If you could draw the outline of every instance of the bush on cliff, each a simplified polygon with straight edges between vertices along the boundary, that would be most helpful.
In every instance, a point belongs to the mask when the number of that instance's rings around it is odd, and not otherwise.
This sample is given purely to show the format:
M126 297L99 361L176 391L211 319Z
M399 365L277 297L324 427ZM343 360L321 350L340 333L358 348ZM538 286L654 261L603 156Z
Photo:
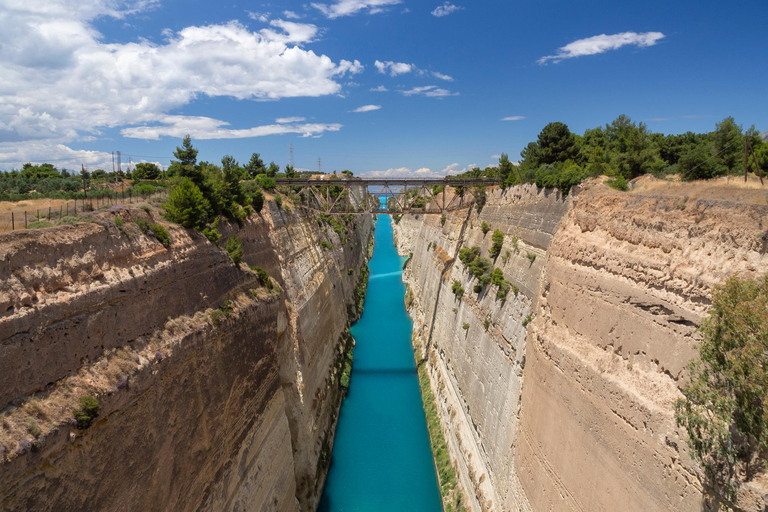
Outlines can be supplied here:
M705 472L708 488L718 496L730 500L735 498L741 472L748 481L764 463L760 458L768 449L768 275L756 280L743 280L735 276L713 291L711 315L701 323L700 329L703 339L699 348L700 358L689 363L690 381L682 389L685 398L678 400L675 406L675 417L678 425L686 428L689 437L688 444L695 459L701 463Z
M489 252L490 256L494 259L496 259L500 253L503 246L504 234L499 230L495 230L492 235L492 239L493 243L491 248Z
M226 245L226 249L235 266L239 266L242 260L243 256L243 252L242 243L236 235L232 234L228 239Z
M203 226L210 210L210 205L197 185L190 178L182 178L177 185L171 192L168 200L163 206L166 212L166 218L187 228L201 229Z
M77 423L77 429L86 429L91 426L94 419L98 416L101 406L96 398L89 396L83 396L78 399L79 408L74 411L74 416Z

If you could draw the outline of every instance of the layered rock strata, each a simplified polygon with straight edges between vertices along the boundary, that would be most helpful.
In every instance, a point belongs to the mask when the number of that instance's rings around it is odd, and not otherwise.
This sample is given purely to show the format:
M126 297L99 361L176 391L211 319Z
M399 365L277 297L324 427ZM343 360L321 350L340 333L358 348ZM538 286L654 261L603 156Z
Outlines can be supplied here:
M339 234L311 215L285 211L269 201L261 215L253 215L241 226L221 227L224 237L234 234L243 242L244 264L237 269L226 253L199 234L169 225L171 243L168 248L140 230L134 221L159 214L118 208L95 216L92 223L0 235L0 358L6 371L0 375L3 404L0 454L4 458L0 484L0 501L4 510L313 510L322 487L341 393L338 383L340 341L354 313L353 294L373 226L367 216L346 219ZM102 408L90 428L78 430L72 418L79 396L95 396ZM277 285L271 290L244 263L265 268ZM327 240L332 248L321 248L320 240Z
M395 228L401 254L414 253L404 277L413 292L414 335L425 350L432 386L442 405L442 424L472 510L701 510L704 505L699 470L687 454L685 437L674 425L673 406L685 377L685 365L695 354L696 328L706 313L712 288L734 273L760 274L768 267L768 236L764 225L768 206L688 198L685 193L659 195L616 192L597 184L566 197L528 185L490 192L482 212L463 210L447 216L443 226L439 216L403 216ZM473 293L475 283L457 257L460 247L479 246L487 258L495 228L505 233L504 247L493 265L502 269L512 288L505 301L497 300L495 285ZM762 510L766 503L754 483L743 486L738 506L745 510ZM460 299L451 290L454 280L465 290ZM491 227L485 236L480 229L483 220Z

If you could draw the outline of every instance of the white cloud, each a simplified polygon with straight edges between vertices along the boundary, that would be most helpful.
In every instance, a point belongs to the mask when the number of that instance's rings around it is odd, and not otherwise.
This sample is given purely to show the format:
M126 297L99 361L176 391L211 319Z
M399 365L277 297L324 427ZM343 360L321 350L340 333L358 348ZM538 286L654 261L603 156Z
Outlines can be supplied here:
M369 105L365 105L357 108L349 112L356 113L361 113L373 111L381 109L381 105L375 105L371 104Z
M300 117L295 116L291 117L287 117L279 118L275 119L275 122L280 124L293 123L302 122L306 120L306 118L304 117Z
M388 72L391 76L395 76L409 73L417 69L415 65L406 63L389 61L383 61L376 60L374 64L379 73L383 74Z
M371 14L377 14L385 11L385 7L402 3L402 0L336 0L333 4L311 3L311 6L318 10L327 17L333 19L344 16L354 15L366 10Z
M280 123L243 129L231 129L228 122L208 117L194 116L167 115L157 120L157 124L127 128L120 131L123 136L132 138L156 140L164 136L182 138L187 134L197 140L247 138L271 135L292 134L300 134L305 137L316 136L328 131L339 131L343 125L337 124L330 124L312 123L308 124Z
M108 0L0 0L0 30L4 36L0 49L0 165L19 165L23 160L40 161L70 155L75 159L80 153L65 150L67 143L100 134L101 129L147 124L127 133L156 136L172 131L168 125L151 127L153 123L166 124L169 111L180 109L201 96L232 98L238 100L274 100L291 97L315 97L339 94L342 88L339 78L361 72L363 68L359 61L333 61L328 57L299 47L316 39L319 31L315 25L278 20L270 21L270 27L254 32L237 22L214 25L187 27L175 33L166 31L166 40L159 44L144 40L125 43L107 43L91 22L100 15L120 18L155 5L154 1ZM240 137L246 132L258 136L271 130L260 127L243 130L228 130L218 127L210 133ZM317 133L321 126L337 130L336 125L302 125L295 133Z
M269 21L269 19L270 13L261 13L249 11L245 11L248 13L249 18L260 22L265 23Z
M289 19L301 19L303 16L296 13L296 12L288 10L282 11L284 16Z
M455 80L451 76L437 72L432 72L432 75L437 78L443 80L447 81L451 81Z
M575 41L558 49L556 54L540 58L537 62L542 65L549 62L558 63L565 59L598 54L617 49L627 45L634 45L642 48L654 45L666 36L660 32L648 32L644 33L628 32L618 34L610 35L603 34Z
M452 4L447 0L442 6L439 6L432 11L431 14L436 17L443 17L448 15L454 12L465 9L463 7Z
M381 85L380 86L373 88L370 89L371 92L388 92L388 90L385 86Z
M453 93L446 89L440 88L434 85L427 86L415 87L411 89L407 90L400 91L403 95L407 96L422 95L428 97L432 97L441 98L451 96L457 96L459 93Z
M525 116L521 116L517 115L519 116L510 116L504 117L499 120L503 121L517 121L526 119L526 117Z
M424 167L413 170L407 167L391 168L384 170L374 170L361 173L364 176L369 177L392 178L436 178L451 174L459 174L466 171L469 166L459 169L459 164L455 163L448 166L441 171L434 171L427 167Z

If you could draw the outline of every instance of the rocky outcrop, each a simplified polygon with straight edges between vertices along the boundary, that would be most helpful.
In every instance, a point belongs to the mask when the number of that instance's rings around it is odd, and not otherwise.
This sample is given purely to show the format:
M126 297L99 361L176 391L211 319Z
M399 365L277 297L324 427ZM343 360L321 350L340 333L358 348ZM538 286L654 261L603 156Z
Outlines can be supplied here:
M400 250L414 255L404 277L413 291L414 334L426 348L432 386L442 405L442 422L472 510L701 510L704 505L699 469L687 454L685 436L675 427L672 408L685 377L685 365L695 354L696 328L707 311L711 289L733 273L764 273L768 265L768 240L765 229L766 206L689 198L684 186L677 194L619 193L597 184L575 191L569 199L528 185L490 193L482 213L463 211L448 216L442 227L438 216L402 217L396 229ZM472 291L474 283L456 257L460 247L480 246L487 257L494 228L505 233L504 248L495 262L513 286L505 302L496 299L496 287L491 285L478 294ZM761 510L767 505L755 483L743 485L738 505L744 510ZM466 290L460 300L450 291L454 280ZM479 228L484 220L492 230L484 237Z
M247 266L235 267L226 253L199 234L168 225L172 244L167 248L140 230L135 220L151 216L160 219L157 211L118 208L94 216L91 223L0 235L0 357L6 370L0 377L0 392L6 406L0 418L0 454L3 458L0 493L3 510L313 510L322 487L340 399L338 354L354 308L353 292L371 233L371 219L365 215L344 219L341 235L311 215L287 211L268 201L262 214L252 216L241 226L221 226L224 237L234 234L243 241L244 263L265 268L277 286L270 290ZM90 428L78 430L72 417L80 396L95 396L102 408ZM320 240L330 241L331 249L321 247Z

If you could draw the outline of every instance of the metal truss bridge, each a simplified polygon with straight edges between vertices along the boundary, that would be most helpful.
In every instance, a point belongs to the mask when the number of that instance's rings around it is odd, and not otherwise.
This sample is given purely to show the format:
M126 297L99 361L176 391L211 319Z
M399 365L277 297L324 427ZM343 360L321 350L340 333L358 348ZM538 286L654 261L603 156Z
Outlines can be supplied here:
M476 188L498 184L498 180L478 178L441 178L419 179L393 178L373 178L369 179L353 177L344 179L294 179L280 178L275 180L277 187L289 187L289 193L298 194L303 206L326 214L337 213L360 214L441 214L470 207L474 202L474 196Z

